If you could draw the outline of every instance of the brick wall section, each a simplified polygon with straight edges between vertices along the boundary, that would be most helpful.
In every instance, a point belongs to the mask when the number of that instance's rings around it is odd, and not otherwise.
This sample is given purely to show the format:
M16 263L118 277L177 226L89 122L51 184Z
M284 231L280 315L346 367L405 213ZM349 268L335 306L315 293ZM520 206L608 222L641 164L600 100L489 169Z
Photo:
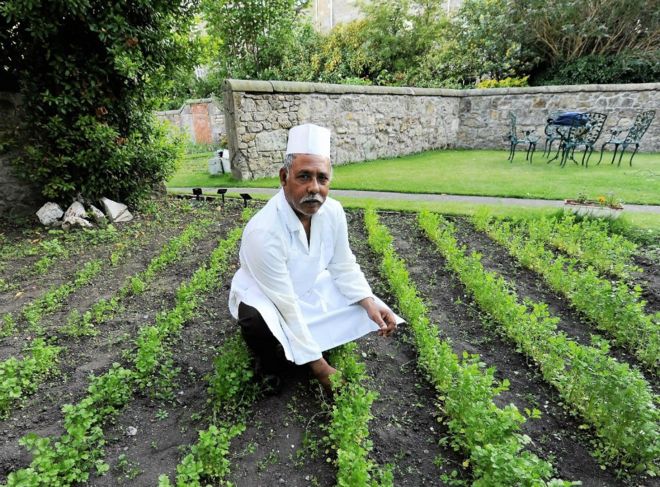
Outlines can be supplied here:
M223 107L219 105L217 101L209 98L205 99L190 100L183 104L181 108L177 110L160 111L155 113L157 118L168 122L186 135L191 142L200 143L218 143L221 136L225 134L224 121L224 112Z
M193 130L195 143L202 144L209 144L212 142L211 123L209 115L209 104L205 103L195 103L190 105L191 113L192 114Z
M224 88L225 121L232 158L232 171L235 178L244 179L276 175L286 147L287 129L293 125L310 122L331 128L333 135L331 154L334 164L400 156L432 149L450 148L477 148L508 149L508 143L503 139L508 129L508 113L512 110L517 116L520 129L534 128L541 136L549 114L557 110L601 111L609 115L597 147L603 142L613 126L629 126L637 113L643 110L654 109L659 113L642 141L641 151L660 152L660 84L558 86L477 90L460 90L357 86L267 81L226 80Z
M28 185L14 176L10 162L17 155L16 151L5 151L0 151L0 214L5 216L15 214L25 214L36 210L40 202L39 194ZM0 145L15 137L20 119L20 113L21 105L19 95L0 92Z

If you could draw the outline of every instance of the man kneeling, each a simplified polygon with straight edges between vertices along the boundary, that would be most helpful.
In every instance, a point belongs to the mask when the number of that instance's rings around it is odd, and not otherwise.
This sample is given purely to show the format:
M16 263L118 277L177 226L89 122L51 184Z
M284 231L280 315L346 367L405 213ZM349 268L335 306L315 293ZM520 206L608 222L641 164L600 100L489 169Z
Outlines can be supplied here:
M285 359L299 365L308 364L312 372L326 390L330 389L330 375L337 371L322 357L322 352L356 339L374 330L383 336L389 336L401 321L381 300L374 296L349 246L346 217L340 202L327 197L332 174L330 159L330 130L308 123L290 129L284 164L279 173L281 189L248 223L243 233L240 251L240 267L232 281L229 302L230 312L239 322L244 339L254 355L257 368L263 375L278 374Z

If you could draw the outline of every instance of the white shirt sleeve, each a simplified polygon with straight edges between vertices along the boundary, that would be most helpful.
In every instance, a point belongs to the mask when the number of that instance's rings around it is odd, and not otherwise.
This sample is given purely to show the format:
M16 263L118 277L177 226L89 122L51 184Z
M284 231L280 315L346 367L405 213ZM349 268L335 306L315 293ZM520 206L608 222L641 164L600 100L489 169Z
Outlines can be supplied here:
M343 295L348 299L350 303L355 303L364 298L374 296L370 287L354 255L351 250L349 245L347 224L345 212L338 202L334 217L335 230L334 251L333 256L328 265L328 270L332 276L334 283Z
M245 266L256 282L263 293L274 305L283 318L283 329L294 351L294 360L298 365L322 358L320 348L311 335L296 299L296 296L287 265L287 258L286 251L280 236L270 232L254 231L243 235L242 246L242 260L241 265Z

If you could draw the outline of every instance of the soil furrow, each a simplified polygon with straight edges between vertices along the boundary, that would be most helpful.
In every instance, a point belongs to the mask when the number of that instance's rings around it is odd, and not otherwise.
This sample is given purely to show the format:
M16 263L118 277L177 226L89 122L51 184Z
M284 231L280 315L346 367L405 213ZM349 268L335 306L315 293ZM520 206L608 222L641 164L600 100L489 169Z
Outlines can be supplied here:
M460 471L464 458L447 445L441 447L439 442L449 434L447 428L438 421L439 412L435 390L416 368L417 356L407 325L402 325L390 339L371 334L357 342L366 362L368 375L373 378L373 388L380 393L372 408L374 418L370 424L370 432L374 447L373 456L379 465L394 463L394 485L401 486L445 485L440 480L442 474L449 474L453 470ZM389 294L378 272L379 260L368 245L362 212L350 212L349 217L349 233L352 249L375 294L393 307L396 301Z
M638 284L642 289L642 297L646 302L645 308L647 313L651 314L660 312L660 268L658 260L653 258L651 251L648 255L634 255L634 261L643 271L635 276L634 284Z
M513 402L520 411L538 409L542 414L540 419L529 419L523 426L523 430L532 440L529 448L542 458L552 458L559 478L582 481L584 486L625 485L608 471L603 471L589 453L590 437L579 430L580 423L562 407L562 400L551 386L545 383L534 365L516 351L513 345L503 341L486 321L476 306L472 303L463 286L445 267L445 261L435 250L417 227L414 215L382 214L380 219L391 231L395 239L394 244L400 256L405 259L410 274L427 303L431 316L440 328L442 335L452 341L454 351L460 356L464 351L479 354L485 364L496 368L497 380L509 379L510 390L502 393L495 399L500 407Z
M115 240L110 242L92 242L83 245L75 251L71 251L69 257L60 259L43 275L31 275L20 271L24 268L10 264L13 274L11 285L17 288L0 294L0 317L6 313L13 313L18 314L25 305L43 295L50 289L71 281L74 274L86 263L96 259L106 260L117 243L126 242L130 245L135 239L150 240L162 233L176 231L195 217L195 212L182 212L176 215L171 208L165 212L165 222L155 220L148 217L137 215L134 221L122 225L118 231L120 236ZM109 262L103 265L109 266Z
M234 264L227 272L222 292L206 300L198 316L186 325L174 346L175 367L180 369L175 390L175 398L171 401L155 400L141 395L136 397L120 414L113 425L107 431L106 459L111 469L102 477L91 477L89 485L96 487L124 485L153 487L158 484L158 475L166 474L173 478L177 465L186 452L181 450L196 441L200 430L207 428L209 415L206 375L213 371L213 359L226 338L231 335L235 325L227 307L229 282L237 266L235 257Z
M61 308L45 316L42 320L42 324L46 330L45 336L58 336L58 342L63 344L71 340L59 333L59 329L66 324L70 311L77 310L82 314L101 299L109 299L124 285L127 278L145 269L151 259L160 252L163 245L181 232L181 227L166 227L145 237L145 241L139 243L137 247L130 250L124 262L114 268L107 264L108 269L89 283L71 294ZM21 349L34 333L24 329L19 331L9 339L0 342L0 360L4 360L9 357L18 355Z
M523 266L502 247L488 237L488 235L477 230L465 218L458 218L454 220L456 227L456 238L461 244L465 244L470 251L479 252L482 256L482 263L487 270L496 272L513 285L520 299L529 299L533 301L547 303L550 314L558 318L557 329L566 333L568 337L583 345L591 345L591 336L595 335L607 339L607 335L598 330L577 311L572 308L567 298L563 297L551 290L539 275ZM659 385L657 379L648 374L633 355L624 349L613 344L609 353L619 361L627 363L640 369L645 376L656 393Z
M132 340L141 326L152 322L159 311L173 306L175 290L182 281L189 279L195 270L206 261L219 240L234 226L241 209L237 208L223 214L206 238L198 243L182 260L167 268L155 278L144 293L128 298L125 302L125 311L104 324L98 336L78 341L71 340L61 358L61 375L56 379L43 384L37 393L26 401L26 407L15 411L9 419L0 422L0 482L11 471L29 464L29 456L22 447L18 447L18 439L28 432L33 432L43 436L62 434L60 409L63 404L76 402L85 395L90 373L97 375L104 373L113 362L122 362L125 351L132 349Z

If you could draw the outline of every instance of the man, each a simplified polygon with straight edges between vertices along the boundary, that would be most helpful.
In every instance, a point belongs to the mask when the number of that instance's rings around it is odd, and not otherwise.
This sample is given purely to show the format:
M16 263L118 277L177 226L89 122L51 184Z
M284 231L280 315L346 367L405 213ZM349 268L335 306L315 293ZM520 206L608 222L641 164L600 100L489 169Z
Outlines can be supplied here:
M308 364L312 372L327 391L330 387L329 377L336 371L322 356L322 352L358 338L373 330L384 336L389 336L401 321L384 303L374 296L349 247L346 218L342 206L336 201L327 197L332 174L330 159L330 130L309 123L290 128L285 161L279 173L281 189L248 223L243 233L240 251L240 267L232 281L229 302L230 311L239 322L243 336L254 355L256 367L267 373L279 372L284 358L299 365Z

